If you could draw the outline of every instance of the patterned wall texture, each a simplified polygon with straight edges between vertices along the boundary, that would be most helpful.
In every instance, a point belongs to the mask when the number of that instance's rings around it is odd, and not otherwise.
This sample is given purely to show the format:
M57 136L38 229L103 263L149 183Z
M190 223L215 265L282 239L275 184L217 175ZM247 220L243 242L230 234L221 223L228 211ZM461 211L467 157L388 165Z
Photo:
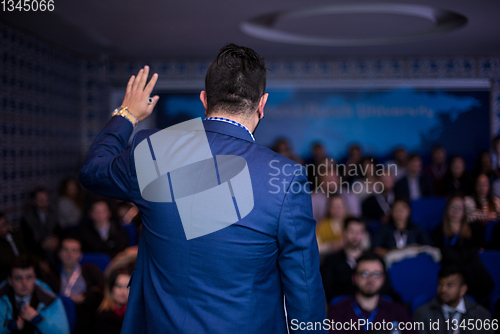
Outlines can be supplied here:
M0 176L1 180L0 209L6 211L11 221L15 221L20 215L28 193L36 185L47 186L54 198L59 181L65 176L76 175L87 150L96 135L108 119L113 108L110 104L110 94L115 89L124 87L130 75L136 74L140 67L147 64L160 75L159 86L174 87L178 83L184 86L202 85L210 59L187 61L181 59L118 61L84 59L10 27L0 23L0 134ZM269 81L294 82L317 82L321 80L368 80L374 82L381 79L399 80L416 79L487 79L491 80L492 133L500 133L500 57L486 57L445 56L439 57L308 59L268 59Z
M80 59L34 38L4 25L0 24L0 68L0 159L0 210L4 210L12 222L17 221L30 192L34 187L40 185L48 188L53 198L56 194L59 181L65 176L74 175L81 158L81 90Z

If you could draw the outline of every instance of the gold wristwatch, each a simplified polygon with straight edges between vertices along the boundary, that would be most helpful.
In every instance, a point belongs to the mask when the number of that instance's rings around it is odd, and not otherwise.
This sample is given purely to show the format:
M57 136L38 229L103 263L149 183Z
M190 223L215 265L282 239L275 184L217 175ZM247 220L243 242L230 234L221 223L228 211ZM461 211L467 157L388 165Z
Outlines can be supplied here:
M118 108L117 108L112 112L111 116L113 117L118 115L123 117L129 120L132 124L134 128L137 126L138 122L137 118L129 111L127 107L122 106Z

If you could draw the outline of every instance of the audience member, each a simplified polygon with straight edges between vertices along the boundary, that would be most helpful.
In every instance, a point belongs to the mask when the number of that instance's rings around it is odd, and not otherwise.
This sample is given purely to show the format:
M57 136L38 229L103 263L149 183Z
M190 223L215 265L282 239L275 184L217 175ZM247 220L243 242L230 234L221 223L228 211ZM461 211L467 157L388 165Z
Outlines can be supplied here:
M396 329L399 323L405 323L410 321L408 314L403 306L382 296L381 289L386 278L385 265L382 259L374 254L369 253L361 255L357 260L357 266L354 274L351 278L356 289L355 293L330 306L328 318L336 322L347 323L356 323L360 320L368 321L372 327L374 323L392 323ZM363 331L376 331L368 325L362 330L331 330L330 333L359 333ZM414 331L409 331L403 330L399 333L417 333Z
M343 198L339 195L334 195L329 198L327 216L317 225L316 232L320 255L337 251L343 246L343 230L344 220L346 216L346 211Z
M481 174L485 174L488 178L490 184L499 177L499 171L493 167L492 157L490 153L485 151L479 153L476 162L475 168L473 172L473 176L476 177Z
M406 176L406 172L408 161L408 152L404 147L400 146L395 149L393 153L395 159L387 161L385 165L390 174L394 176L396 182Z
M356 195L352 193L348 187L349 185L347 181L339 177L337 171L337 165L330 162L319 166L318 171L318 175L319 183L312 195L313 216L317 223L319 223L325 218L327 214L328 198L335 194L340 195L344 200L346 208L347 214L351 216L361 216L361 205Z
M425 174L432 180L433 186L434 194L440 196L444 196L444 177L447 171L446 155L446 151L444 147L440 145L436 145L438 146L433 147L431 155L432 160L431 165L427 166L425 170Z
M319 142L314 142L311 147L311 151L310 156L305 159L306 169L307 167L308 180L311 185L315 184L314 177L318 175L318 166L323 163L325 163L325 160L329 159L328 155L325 148L323 144ZM314 187L312 185L310 190L314 190Z
M57 260L57 250L59 246L59 239L61 232L59 224L59 220L56 214L50 206L49 196L48 191L44 188L36 188L31 194L32 205L21 219L21 229L26 248L33 254L39 257L46 259L51 266L55 268Z
M413 320L424 324L425 329L418 331L422 334L426 334L435 333L439 334L456 333L464 334L471 333L493 333L493 330L483 330L485 322L490 320L490 314L485 308L477 304L465 296L468 288L463 275L459 268L452 266L445 266L440 270L436 297L430 302L418 308L413 315ZM460 326L461 322L467 324L472 323L476 324L479 320L483 326L472 327L468 326ZM431 323L438 322L438 329L429 327Z
M345 162L345 166L344 173L342 176L342 178L350 183L357 177L359 176L360 166L361 168L361 163L363 159L363 153L360 145L356 144L349 145L347 157Z
M423 196L431 196L433 193L432 187L432 183L426 175L421 173L422 165L421 157L417 154L411 154L408 160L406 176L397 181L394 190L397 197L402 197L407 198L411 200L415 200L420 198Z
M61 246L58 255L61 262L61 269L57 276L55 283L54 290L67 297L71 298L75 302L77 316L75 329L75 333L80 333L84 334L90 331L89 325L94 321L93 317L103 297L104 287L104 277L101 271L95 264L89 263L82 266L80 262L82 258L81 245L79 240L73 237L64 237L61 242Z
M57 211L59 218L61 228L65 230L76 227L80 222L82 218L82 210L83 206L81 186L77 180L73 178L68 178L62 181L59 191L59 196L57 204Z
M36 280L34 265L26 256L20 256L13 260L11 266L11 271L7 280L0 287L0 326L2 333L24 333L57 334L69 334L69 326L64 306L61 300L48 289L46 285Z
M491 154L492 166L493 170L495 170L500 173L500 137L498 134L492 141Z
M465 213L465 207L463 198L459 196L454 196L448 200L445 211L442 225L438 226L433 233L432 237L434 246L440 248L442 255L442 261L443 265L454 265L459 267L465 276L466 282L469 288L469 294L478 300L485 298L494 289L494 282L486 269L482 263L478 253L482 240L477 240L473 234Z
M22 235L20 232L12 230L8 223L7 218L3 212L0 212L0 282L4 281L8 277L10 270L10 263L12 259L22 254L26 254L26 250L23 242Z
M125 249L128 245L128 236L126 231L116 223L111 221L111 212L108 203L103 200L98 200L91 205L90 212L91 224L82 227L79 235L82 245L82 250L85 252L94 252L105 253L111 258Z
M471 184L470 177L466 170L464 159L460 156L454 156L450 162L449 167L447 173L444 178L443 183L443 195L448 196L458 195L465 196L471 192Z
M280 154L285 157L290 159L300 164L304 163L303 162L302 159L293 152L290 142L286 139L285 138L281 138L276 141L276 142L272 150Z
M343 248L336 252L327 256L320 267L326 297L328 301L337 296L352 294L355 292L352 280L353 273L356 267L356 261L362 254L364 250L362 246L362 242L367 233L364 223L356 218L349 217L344 220Z
M500 199L493 196L488 177L484 174L479 174L476 179L474 185L474 191L472 196L465 197L465 207L469 222L475 222L484 225L491 221L498 221L500 210Z
M128 284L130 279L130 275L127 270L118 270L111 273L111 274L107 280L104 298L98 309L95 322L95 332L98 334L120 334L127 305L129 292Z
M380 255L385 256L390 250L397 249L401 249L411 245L430 245L430 240L426 233L416 225L411 223L410 220L411 211L409 203L406 200L398 199L393 203L391 216L389 224L382 224L373 239L373 243L374 251Z
M362 204L362 212L364 217L370 220L377 220L383 223L388 223L391 213L391 206L394 202L395 198L395 195L393 190L394 186L394 178L392 174L388 173L384 173L378 177L377 182L381 182L383 186L382 192L377 192L381 189L376 189L375 188L376 192L364 200Z

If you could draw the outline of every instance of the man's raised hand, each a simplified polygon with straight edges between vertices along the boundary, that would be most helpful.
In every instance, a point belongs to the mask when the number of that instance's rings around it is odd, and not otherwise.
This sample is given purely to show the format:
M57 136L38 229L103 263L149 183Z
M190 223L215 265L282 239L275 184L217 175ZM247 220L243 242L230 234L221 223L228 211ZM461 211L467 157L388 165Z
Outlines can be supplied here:
M153 102L148 104L149 97L157 81L158 77L157 73L154 74L147 85L146 84L149 72L149 67L146 66L138 72L137 76L132 76L127 85L126 94L122 104L123 107L127 107L129 111L136 117L138 121L141 121L148 117L152 112L159 98L158 94L152 98Z

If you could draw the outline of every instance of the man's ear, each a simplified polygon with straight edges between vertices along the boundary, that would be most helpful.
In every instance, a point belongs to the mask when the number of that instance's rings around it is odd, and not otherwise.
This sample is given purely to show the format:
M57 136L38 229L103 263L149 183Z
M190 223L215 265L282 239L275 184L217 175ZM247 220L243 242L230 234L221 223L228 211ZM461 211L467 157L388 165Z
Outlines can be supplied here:
M260 119L264 118L264 108L266 104L269 95L268 93L264 93L266 94L262 95L261 99L260 99L258 108L259 118Z
M461 285L460 290L460 297L466 296L465 295L467 292L468 288L467 283L466 285L465 283Z
M202 90L200 94L200 99L203 104L203 105L205 109L205 116L207 116L208 118L207 111L207 95L206 91Z

